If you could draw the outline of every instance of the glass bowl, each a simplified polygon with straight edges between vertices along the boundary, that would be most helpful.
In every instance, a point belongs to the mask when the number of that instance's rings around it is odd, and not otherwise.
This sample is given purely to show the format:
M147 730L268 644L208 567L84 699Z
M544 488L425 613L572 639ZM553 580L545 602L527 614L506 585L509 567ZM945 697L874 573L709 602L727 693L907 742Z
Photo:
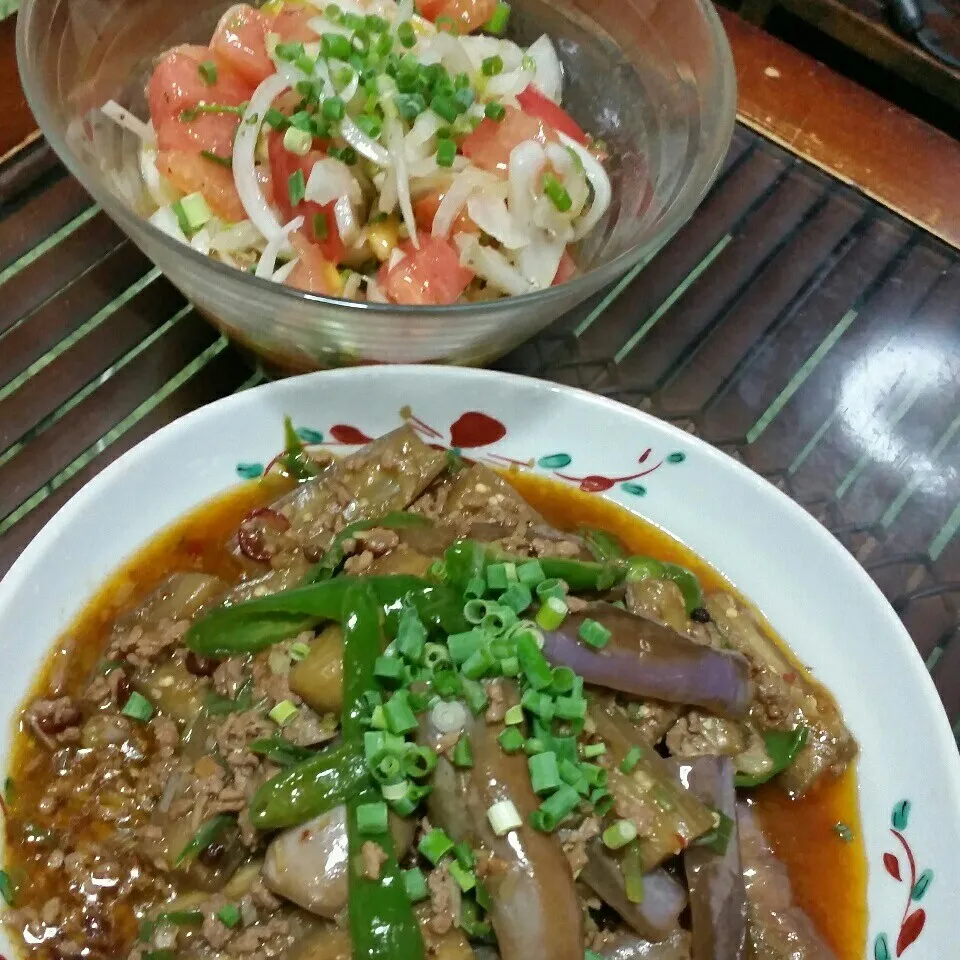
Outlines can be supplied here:
M228 2L213 0L22 0L17 24L17 53L24 91L43 132L70 171L120 227L206 317L233 340L263 356L270 365L291 372L370 362L433 362L481 365L497 358L641 262L647 262L689 218L712 183L729 146L735 117L736 84L730 52L718 15L707 0L515 0L508 36L524 45L546 32L554 41L565 70L564 105L584 128L609 144L613 201L606 217L582 244L577 259L582 272L573 281L528 295L494 301L430 308L370 304L317 296L247 274L210 259L158 231L140 213L143 194L135 136L100 115L99 107L111 98L146 119L145 85L157 56L177 43L207 43Z

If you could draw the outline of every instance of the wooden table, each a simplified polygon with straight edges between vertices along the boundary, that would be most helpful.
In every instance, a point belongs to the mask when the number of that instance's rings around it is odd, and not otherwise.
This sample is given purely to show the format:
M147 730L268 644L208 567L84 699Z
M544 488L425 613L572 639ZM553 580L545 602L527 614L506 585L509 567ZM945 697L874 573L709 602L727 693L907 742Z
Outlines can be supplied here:
M740 124L718 183L694 219L659 256L655 269L629 276L500 362L501 368L585 387L676 422L746 463L799 501L850 549L894 604L930 668L952 718L960 718L960 537L960 256L960 147L730 15L726 18L741 81ZM183 298L119 232L30 132L29 114L17 109L19 90L5 83L0 138L0 232L0 572L4 571L57 507L109 462L170 420L207 402L259 382L261 375L195 314ZM8 69L12 30L4 24L1 62Z

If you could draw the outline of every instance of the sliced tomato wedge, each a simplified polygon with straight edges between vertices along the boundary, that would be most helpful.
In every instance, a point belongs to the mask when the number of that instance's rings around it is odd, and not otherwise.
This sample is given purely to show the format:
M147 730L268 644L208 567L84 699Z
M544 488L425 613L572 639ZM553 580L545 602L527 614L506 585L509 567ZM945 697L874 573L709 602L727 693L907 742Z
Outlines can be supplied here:
M420 14L427 19L436 22L441 16L449 18L461 34L468 33L480 28L493 16L497 6L497 0L417 0L417 8Z
M247 81L256 85L274 72L274 66L267 53L265 37L270 21L258 10L247 4L238 4L228 9L219 22L211 41L211 48L219 63L226 63Z
M499 122L486 117L472 133L463 140L460 151L477 166L506 178L511 151L521 143L533 139L543 145L557 140L554 130L538 118L514 108L508 107L504 118Z
M289 285L310 292L330 296L338 296L342 291L342 285L336 265L327 259L318 245L311 243L299 233L294 233L290 239L299 259L285 282Z
M200 192L215 215L228 222L239 222L247 217L237 192L231 171L191 150L167 150L158 153L156 164L159 173L185 194Z
M573 118L561 107L542 94L534 86L530 85L516 97L524 113L529 116L536 117L553 130L563 133L585 146L589 143L589 138Z
M282 8L270 22L269 30L278 34L283 42L311 42L318 40L318 34L309 24L309 20L317 16L317 11L312 7L301 5L284 4Z
M568 281L577 273L577 265L567 251L564 251L558 266L557 272L551 285L559 285Z
M301 157L287 151L283 145L281 133L273 132L268 139L268 149L273 185L274 199L281 212L284 224L300 214L305 217L305 223L301 231L309 241L317 246L327 261L337 264L344 260L345 248L338 231L334 211L334 203L323 205L305 199L295 206L291 205L289 193L289 177L299 169L303 172L304 180L308 180L315 162L325 156L327 143L320 141L314 141L323 148L316 149ZM320 223L325 224L326 230L318 232L316 228ZM319 222L314 219L319 213L324 219Z
M214 84L208 84L198 69L202 63L215 60L213 52L208 47L185 45L171 49L156 65L147 87L148 103L160 150L207 150L226 157L231 155L234 135L240 117L229 113L206 113L186 122L181 117L183 112L197 106L201 101L236 107L248 99L254 87L227 64L217 63L217 76Z
M452 304L458 300L474 277L473 273L460 265L459 253L450 241L421 232L419 236L420 250L416 249L410 239L398 247L405 256L392 270L384 263L378 274L378 281L389 299L398 304L427 306Z

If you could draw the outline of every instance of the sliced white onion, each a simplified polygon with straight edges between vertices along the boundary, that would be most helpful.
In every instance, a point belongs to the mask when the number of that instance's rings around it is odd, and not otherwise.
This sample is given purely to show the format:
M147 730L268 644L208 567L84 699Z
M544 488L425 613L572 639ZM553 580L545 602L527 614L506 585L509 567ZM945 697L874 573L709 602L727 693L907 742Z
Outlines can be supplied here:
M359 184L346 164L337 159L326 157L315 162L312 168L306 185L305 194L306 199L317 203L323 206L344 197L348 198L351 203L358 204L362 201L363 195Z
M540 175L546 163L547 158L543 147L533 139L521 143L514 147L510 154L508 170L509 210L518 223L524 224L532 222L535 196L539 194L538 184Z
M291 87L303 80L313 80L305 72L291 62L276 56L276 46L282 40L276 32L266 32L265 37L265 46L268 54L277 72L286 79Z
M527 50L527 55L533 59L536 65L535 77L531 82L542 94L557 104L561 103L563 74L562 66L552 42L545 33L535 41Z
M351 271L345 282L341 295L345 299L356 299L363 278L361 274Z
M341 122L340 129L341 135L346 142L360 155L381 167L386 167L390 165L390 154L381 144L366 135L349 116L344 116Z
M280 225L261 190L256 173L255 162L255 152L263 117L277 96L289 88L290 84L287 79L279 74L274 74L264 80L255 90L241 120L235 137L232 158L232 167L234 179L241 202L249 218L269 242L280 230Z
M390 302L376 279L372 277L368 277L366 282L367 296L368 301L383 304Z
M404 134L401 122L396 118L392 118L386 121L386 134L401 213L413 244L418 250L420 246L413 209L404 146Z
M209 255L211 248L211 235L207 224L192 236L190 240L190 246L203 255Z
M245 220L228 227L223 227L215 232L211 240L211 249L217 252L233 252L260 246L265 242L263 237L251 221Z
M152 125L141 120L128 110L113 100L108 100L101 108L102 113L111 120L138 136L145 144L156 144L156 138Z
M307 25L319 35L326 34L338 34L350 37L353 32L351 29L335 23L322 16L318 16L308 20Z
M410 131L405 135L405 155L408 162L423 159L434 152L433 143L437 133L445 123L442 118L431 110L427 109L417 117Z
M351 79L342 90L337 91L334 84L332 88L336 94L346 103L350 103L356 95L359 89L359 72L349 64L343 61L334 59L329 61L329 66L335 73L344 70L349 70L351 74Z
M397 183L393 172L390 168L373 179L378 191L378 197L377 208L380 213L389 214L393 212L398 202Z
M575 239L582 239L595 227L610 206L612 195L612 188L608 176L601 163L585 148L561 131L558 135L562 143L575 151L582 161L586 175L594 192L593 201L589 209L575 227Z
M541 234L531 243L519 250L515 257L517 266L524 277L538 289L545 289L552 285L566 246L565 242Z
M467 158L459 155L454 158L453 164L449 167L440 167L436 159L436 154L426 158L408 163L408 176L413 180L423 181L425 179L435 178L438 174L446 174L447 178L471 165ZM422 182L418 182L417 186L418 190L422 190Z
M257 264L255 271L256 276L264 279L272 277L275 271L277 256L287 243L288 234L303 226L304 218L300 216L295 218L281 228L277 232L270 236Z
M406 259L406 255L399 247L395 247L391 252L390 256L387 262L387 269L389 273L391 271Z
M439 32L424 42L420 57L421 61L427 64L440 61L453 75L460 73L470 74L474 72L473 64L465 49L457 38L446 32Z
M469 167L454 179L439 205L433 221L431 232L434 237L445 237L449 235L457 218L466 206L471 194L483 184L484 179L481 175L481 171L473 167Z
M397 3L393 23L393 32L396 33L400 25L405 22L410 20L414 14L414 4L413 0L401 0Z
M539 197L535 202L532 220L535 227L542 231L546 231L550 239L556 239L565 244L572 242L574 238L574 231L572 218L569 212L563 213L558 210L549 198L544 195Z
M150 223L169 236L180 241L185 244L189 244L187 238L180 226L176 215L169 206L161 206L148 218Z
M467 201L467 211L469 216L481 229L503 245L507 249L516 250L528 243L530 239L528 231L523 228L510 213L503 198L485 192L472 194Z
M300 261L300 257L295 257L277 269L270 278L277 283L284 283L289 277L293 270Z
M509 71L515 70L521 66L524 52L517 44L509 40L483 35L467 35L459 38L459 42L473 62L475 70L481 70L483 60L493 56L500 56L504 65L504 70Z
M339 234L342 241L349 246L354 244L360 235L360 226L355 212L349 198L345 196L336 200L334 207L334 216Z
M521 93L533 82L535 75L533 71L521 68L515 70L502 73L489 79L485 88L485 98L490 99L509 97L516 97Z
M142 179L151 198L158 207L164 206L175 202L181 194L161 176L156 165L157 152L155 148L143 142L139 154L139 163Z
M536 289L509 261L503 254L493 248L482 246L476 237L461 233L455 235L453 239L461 254L460 259L461 265L470 269L477 275L504 293L517 296L532 292Z

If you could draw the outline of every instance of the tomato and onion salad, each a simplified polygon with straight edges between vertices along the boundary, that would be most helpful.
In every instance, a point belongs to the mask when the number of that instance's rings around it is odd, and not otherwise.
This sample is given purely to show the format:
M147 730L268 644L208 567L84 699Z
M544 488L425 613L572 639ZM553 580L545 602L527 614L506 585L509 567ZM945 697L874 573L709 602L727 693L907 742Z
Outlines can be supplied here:
M603 145L593 140L562 107L562 70L550 38L543 36L525 50L501 36L511 12L503 0L349 0L315 5L273 0L260 9L240 3L224 13L208 46L180 45L159 58L146 89L150 118L147 124L111 100L102 112L141 138L140 169L154 210L149 219L158 228L200 252L261 277L321 294L384 303L433 306L532 293L576 276L575 245L599 224L610 204L611 187L602 163Z

